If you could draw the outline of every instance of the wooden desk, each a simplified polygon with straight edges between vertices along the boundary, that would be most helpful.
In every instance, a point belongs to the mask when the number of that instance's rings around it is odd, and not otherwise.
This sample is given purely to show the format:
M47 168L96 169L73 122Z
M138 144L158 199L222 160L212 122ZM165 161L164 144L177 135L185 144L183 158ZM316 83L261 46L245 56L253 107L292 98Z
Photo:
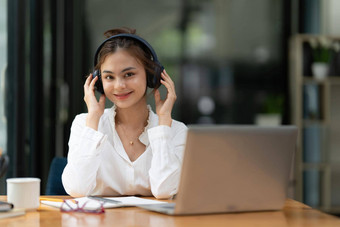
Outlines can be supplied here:
M340 226L340 219L336 217L318 211L296 201L288 199L282 211L264 212L256 212L232 214L220 214L192 216L169 216L148 211L136 207L107 209L104 214L65 213L61 212L57 209L42 205L35 211L27 212L25 216L16 217L4 219L0 219L0 227L13 227L18 226L22 227L29 226L39 227L70 226L145 226L187 226L241 226L239 227L256 226L265 227L304 226L309 227L318 226L316 227ZM6 197L0 195L0 200L5 201ZM67 198L65 197L57 197L60 198Z

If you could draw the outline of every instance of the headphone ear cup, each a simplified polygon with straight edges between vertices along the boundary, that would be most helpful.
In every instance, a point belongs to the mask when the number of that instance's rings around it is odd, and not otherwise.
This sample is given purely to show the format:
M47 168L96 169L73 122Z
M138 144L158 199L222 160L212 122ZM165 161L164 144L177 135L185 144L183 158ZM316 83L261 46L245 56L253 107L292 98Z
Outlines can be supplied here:
M154 70L154 74L149 73L147 76L147 85L148 87L157 89L161 84L160 79L161 81L161 73L164 69L164 67L159 63L157 63L155 68Z
M96 81L95 86L96 90L101 93L104 94L104 91L102 83L101 74L99 70L95 70L92 75L93 78L91 79L93 79L98 76L98 80Z

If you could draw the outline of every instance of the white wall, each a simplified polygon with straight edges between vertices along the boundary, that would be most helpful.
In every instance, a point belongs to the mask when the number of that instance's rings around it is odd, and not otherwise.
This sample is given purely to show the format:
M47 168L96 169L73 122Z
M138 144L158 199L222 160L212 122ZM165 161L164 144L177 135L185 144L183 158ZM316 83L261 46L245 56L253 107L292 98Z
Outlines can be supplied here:
M340 34L340 22L339 24L340 18L340 1L338 0L322 0L321 4L322 10L321 18L322 28L322 33L326 35L339 36Z

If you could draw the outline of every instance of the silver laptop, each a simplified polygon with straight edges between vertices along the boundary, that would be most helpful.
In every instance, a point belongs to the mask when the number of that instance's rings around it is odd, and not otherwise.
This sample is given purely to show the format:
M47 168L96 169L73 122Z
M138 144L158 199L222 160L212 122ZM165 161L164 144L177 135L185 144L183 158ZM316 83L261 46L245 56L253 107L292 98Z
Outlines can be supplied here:
M286 199L289 177L293 161L293 156L295 152L297 139L297 128L293 126L265 127L251 126L232 126L221 125L217 126L189 126L178 192L173 203L139 206L145 209L172 215L180 215L255 211L278 210L282 208Z

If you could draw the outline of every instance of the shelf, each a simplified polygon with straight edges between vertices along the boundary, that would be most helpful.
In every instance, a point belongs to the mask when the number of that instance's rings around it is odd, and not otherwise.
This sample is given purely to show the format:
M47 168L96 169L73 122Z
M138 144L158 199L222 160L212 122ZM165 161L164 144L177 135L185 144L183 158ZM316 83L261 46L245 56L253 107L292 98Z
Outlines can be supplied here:
M329 80L330 84L333 85L340 85L340 76L335 77L334 75L334 77L330 77Z
M340 140L338 135L340 131L340 108L338 101L340 97L340 75L328 76L321 80L315 79L311 74L311 67L313 59L312 54L312 50L308 43L311 38L320 38L316 35L299 34L294 36L290 41L290 55L290 77L291 111L292 121L299 129L296 154L295 189L295 199L311 204L319 205L317 209L330 213L336 213L340 214L340 198L333 195L340 190L340 184L335 182L339 181L340 171L340 167L336 168L332 161L340 160L340 155L339 150L340 144ZM339 65L332 65L332 72L338 75L339 69ZM340 37L328 37L332 41L340 42ZM307 161L317 161L315 162L304 162Z
M328 168L329 168L332 166L328 163L324 163L325 162L321 163L304 163L302 164L303 170L308 170L317 169L322 170Z
M328 80L327 79L323 80L319 80L312 78L314 77L309 77L305 76L303 78L303 84L316 84L321 85L326 84L324 83Z
M319 120L303 119L303 127L306 127L314 125L318 125L323 127L327 126L327 122L324 120Z
M340 85L340 76L329 76L327 77L323 80L318 80L314 78L311 76L303 76L303 84L316 84L323 85L327 83L331 84L332 85Z

